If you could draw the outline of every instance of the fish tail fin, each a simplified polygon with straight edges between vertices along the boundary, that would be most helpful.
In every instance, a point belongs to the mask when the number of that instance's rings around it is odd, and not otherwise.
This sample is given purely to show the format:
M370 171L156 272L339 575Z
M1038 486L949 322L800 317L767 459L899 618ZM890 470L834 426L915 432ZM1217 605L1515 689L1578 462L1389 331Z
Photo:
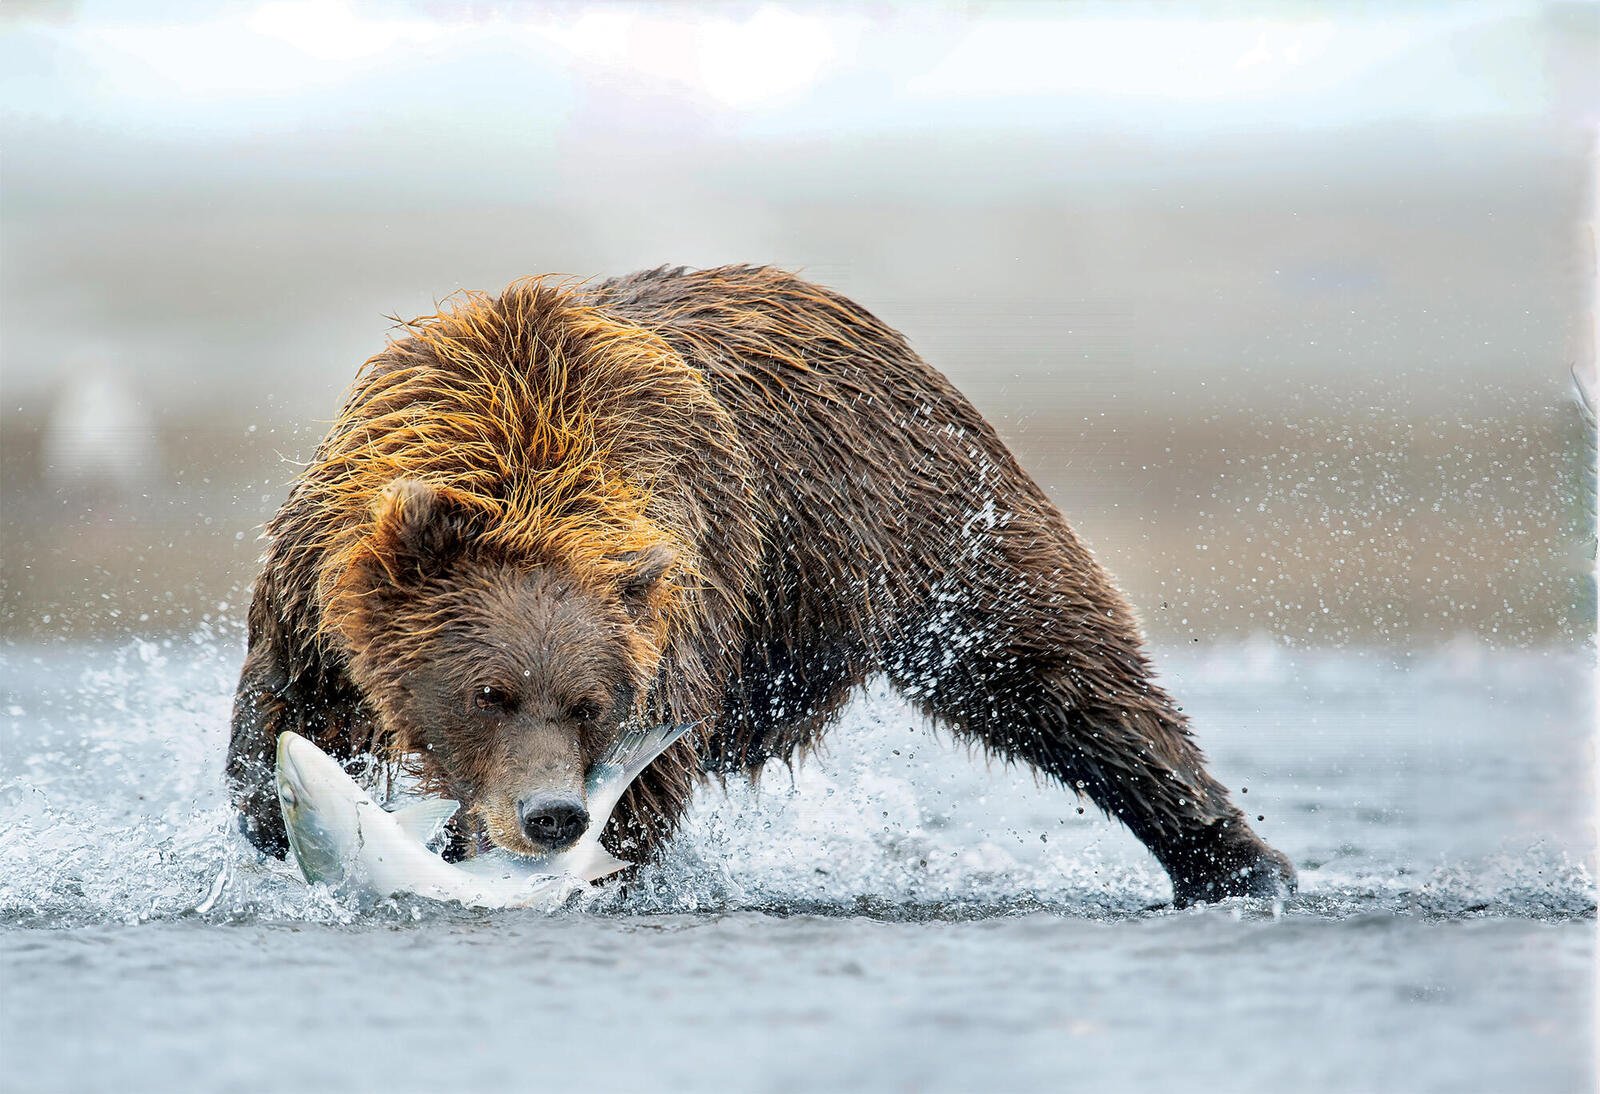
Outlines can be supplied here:
M612 791L618 799L623 791L656 757L701 723L662 724L652 727L632 727L624 729L612 747L591 769L587 781L592 813L595 798L610 798Z

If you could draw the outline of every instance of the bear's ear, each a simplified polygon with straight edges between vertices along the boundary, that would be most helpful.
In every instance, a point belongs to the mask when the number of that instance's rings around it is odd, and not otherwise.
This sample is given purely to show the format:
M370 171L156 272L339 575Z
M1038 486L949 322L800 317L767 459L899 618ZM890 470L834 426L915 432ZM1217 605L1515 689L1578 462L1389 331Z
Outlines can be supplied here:
M466 539L465 517L458 508L432 486L420 480L401 478L393 481L382 491L374 505L374 526L371 536L372 555L383 567L389 580L398 585L412 584L440 572L463 551Z
M618 581L618 591L625 605L631 610L636 610L644 606L667 571L676 560L676 555L665 546L657 545L636 551L631 551L616 557L627 566Z

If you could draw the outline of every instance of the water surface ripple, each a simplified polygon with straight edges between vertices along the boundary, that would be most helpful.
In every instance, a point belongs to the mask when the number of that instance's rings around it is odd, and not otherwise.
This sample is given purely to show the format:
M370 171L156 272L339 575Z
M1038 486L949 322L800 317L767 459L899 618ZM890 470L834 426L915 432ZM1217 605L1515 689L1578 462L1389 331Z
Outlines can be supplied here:
M600 1090L943 1090L1168 1089L1175 1083L1224 1089L1565 1090L1591 1087L1595 912L1590 653L1490 650L1467 644L1416 655L1377 650L1287 652L1267 642L1161 657L1222 780L1301 870L1302 892L1282 906L1244 900L1177 913L1161 870L1127 833L1058 791L935 734L881 685L858 698L820 756L747 785L708 788L671 853L626 888L603 890L556 914L476 911L400 899L369 908L304 885L282 864L262 861L234 832L220 782L228 713L240 650L201 632L187 639L0 649L0 1042L9 1088L157 1090L335 1087L520 1089L566 1079Z

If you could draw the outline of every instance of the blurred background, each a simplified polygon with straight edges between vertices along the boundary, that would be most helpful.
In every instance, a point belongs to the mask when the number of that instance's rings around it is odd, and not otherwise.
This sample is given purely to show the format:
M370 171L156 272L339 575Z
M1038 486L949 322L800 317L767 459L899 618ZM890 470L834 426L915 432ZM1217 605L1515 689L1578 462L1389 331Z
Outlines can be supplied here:
M1600 22L1595 5L995 5L709 6L5 3L0 20L0 638L14 642L239 626L260 547L257 534L395 316L427 314L457 289L495 290L530 273L602 277L660 264L774 263L850 294L899 330L985 412L1120 581L1160 644L1246 640L1298 645L1568 645L1593 635L1592 436L1574 398L1574 376L1591 377L1595 105Z

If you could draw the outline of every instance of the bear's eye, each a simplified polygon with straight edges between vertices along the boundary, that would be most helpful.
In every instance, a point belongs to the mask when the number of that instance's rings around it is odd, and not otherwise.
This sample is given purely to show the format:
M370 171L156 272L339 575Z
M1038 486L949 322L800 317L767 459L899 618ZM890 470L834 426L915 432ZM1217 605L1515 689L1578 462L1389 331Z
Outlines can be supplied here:
M581 722L588 722L597 719L601 713L600 705L591 701L584 701L571 706L567 713L571 720Z
M473 693L472 704L475 709L481 712L496 713L510 713L517 703L512 695L498 688L486 685L478 688Z

